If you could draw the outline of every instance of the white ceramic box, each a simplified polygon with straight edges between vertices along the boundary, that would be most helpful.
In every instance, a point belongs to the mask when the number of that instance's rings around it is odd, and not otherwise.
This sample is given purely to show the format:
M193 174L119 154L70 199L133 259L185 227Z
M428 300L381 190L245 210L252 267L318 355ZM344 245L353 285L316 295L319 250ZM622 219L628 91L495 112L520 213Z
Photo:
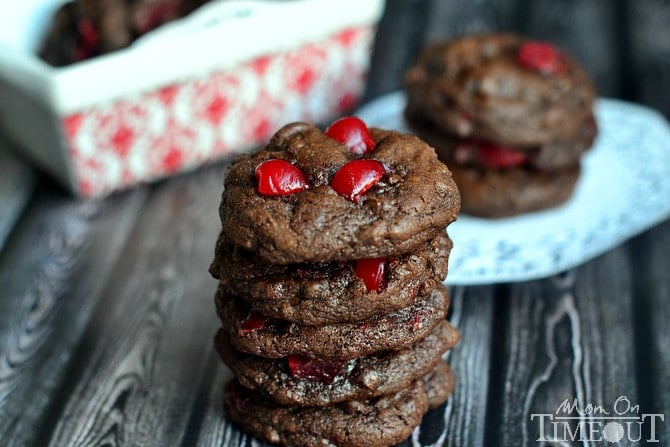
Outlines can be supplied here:
M383 0L305 0L281 1L220 0L209 3L189 16L147 34L126 49L61 68L50 67L35 56L34 50L49 18L63 0L34 0L11 3L8 13L0 15L0 128L33 160L78 196L97 197L138 183L151 181L247 150L266 140L280 125L297 120L323 122L342 114L356 104L363 91L373 36L383 9Z

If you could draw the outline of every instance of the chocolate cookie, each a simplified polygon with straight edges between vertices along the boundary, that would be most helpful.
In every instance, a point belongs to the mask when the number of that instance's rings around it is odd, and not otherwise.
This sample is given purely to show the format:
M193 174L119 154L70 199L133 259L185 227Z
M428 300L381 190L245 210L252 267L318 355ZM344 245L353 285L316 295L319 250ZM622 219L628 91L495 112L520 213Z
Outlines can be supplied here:
M456 166L452 168L454 178L461 188L463 200L463 213L482 217L499 218L511 216L527 212L547 209L558 205L566 201L572 193L580 175L580 167L577 165L570 168L550 172L530 171L522 169L509 169L504 171L488 170L483 170L476 167L462 167Z
M396 257L413 251L443 232L445 227L456 218L459 208L459 195L448 168L439 161L433 149L416 137L378 129L371 129L374 146L373 151L357 156L348 148L310 124L293 122L276 133L264 150L241 156L234 162L226 179L220 209L220 215L226 240L248 251L256 253L267 262L279 264L343 261L365 258ZM283 196L270 196L259 193L259 183L255 177L262 163L274 159L289 161L293 175L302 178L299 190ZM362 179L369 180L368 174L378 175L365 185L364 193L336 191L335 187L343 182L345 187L358 188L351 183ZM334 180L341 172L348 177L341 182Z
M447 363L443 361L439 363L435 368L424 377L424 388L428 401L430 410L434 409L440 406L449 398L453 391L456 383L456 379L454 374Z
M241 301L226 295L220 286L216 296L217 312L234 348L241 351L263 357L276 359L294 355L305 355L321 359L345 360L389 350L399 350L409 347L430 334L433 328L445 318L449 303L448 292L444 286L440 285L428 295L417 299L408 307L361 322L336 324L320 326L303 326L280 320L267 320L244 309Z
M321 325L364 320L374 315L391 312L407 306L419 295L427 295L446 277L449 252L453 243L443 231L415 252L391 259L380 259L384 270L383 284L377 290L367 284L360 269L362 264L355 261L308 264L277 265L268 263L248 252L226 244L222 236L217 243L215 259L210 269L213 276L220 279L220 283L225 290L248 301L252 308L271 318L283 319L303 325Z
M579 164L581 156L591 147L597 134L597 125L593 115L588 115L578 127L576 135L568 135L540 146L534 146L517 149L523 152L524 161L522 165L535 171L548 171L572 168ZM405 112L405 119L410 126L422 139L435 148L440 159L449 165L451 170L456 166L470 166L479 164L477 146L481 145L481 141L469 139L461 139L438 128L435 124L428 121L423 117L420 111L407 108Z
M55 14L48 32L39 52L41 58L52 65L61 66L117 50L128 46L138 37L166 23L188 14L209 0L76 0L65 4Z
M593 85L586 73L571 56L543 43L532 42L513 34L491 34L465 37L446 43L437 43L424 48L417 62L407 73L405 79L409 110L419 111L426 121L433 123L445 132L461 138L475 138L492 141L519 148L540 146L578 134L579 127L592 115L592 105L595 95Z
M388 351L346 361L321 361L305 357L292 357L276 360L271 360L239 352L232 348L225 332L220 330L216 338L216 347L225 363L231 368L242 385L282 405L323 406L350 400L360 400L398 392L431 371L441 360L442 354L456 344L459 338L459 332L444 320L434 328L430 335L408 348L398 351Z
M370 447L392 446L399 443L408 437L428 410L429 404L422 380L418 380L410 388L391 395L363 401L353 401L326 407L294 407L278 406L244 388L235 381L230 383L224 395L224 407L227 418L252 435L271 443L299 447L327 446Z

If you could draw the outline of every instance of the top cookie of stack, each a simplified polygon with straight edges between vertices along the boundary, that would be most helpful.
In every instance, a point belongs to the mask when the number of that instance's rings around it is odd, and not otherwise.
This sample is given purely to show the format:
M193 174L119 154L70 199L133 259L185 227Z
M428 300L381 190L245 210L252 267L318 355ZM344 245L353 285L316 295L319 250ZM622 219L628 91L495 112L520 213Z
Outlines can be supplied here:
M220 207L223 237L236 246L255 253L267 262L278 264L339 261L367 258L396 256L413 251L443 232L446 226L456 219L460 204L460 198L448 168L438 160L434 150L416 137L379 129L369 129L372 140L365 148L349 148L310 124L295 123L286 126L276 133L264 150L239 158L234 164L226 179ZM277 188L276 192L258 193L266 182ZM283 192L284 181L289 186ZM282 196L277 199L268 196Z
M238 157L227 175L220 207L222 226L210 272L220 281L215 303L222 325L215 342L223 361L237 374L223 399L228 417L250 433L271 442L292 445L310 445L326 441L332 444L379 446L396 444L408 436L426 411L444 402L453 388L454 376L440 357L458 341L458 332L445 321L449 300L444 281L451 244L444 228L456 218L461 200L448 168L438 160L433 149L415 136L371 128L355 117L347 117L331 125L325 133L309 123L292 123L279 130L263 150Z

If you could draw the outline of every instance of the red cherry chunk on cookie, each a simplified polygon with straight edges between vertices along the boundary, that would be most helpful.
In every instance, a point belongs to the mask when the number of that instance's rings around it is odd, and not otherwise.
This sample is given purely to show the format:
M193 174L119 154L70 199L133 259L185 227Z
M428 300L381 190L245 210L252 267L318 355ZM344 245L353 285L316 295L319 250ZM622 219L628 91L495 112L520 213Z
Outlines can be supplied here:
M362 155L373 150L376 145L370 133L366 124L360 119L356 117L350 116L341 118L334 122L326 129L325 134L330 137L347 146L354 155Z
M524 153L515 149L505 146L488 143L480 147L479 154L481 162L486 166L494 168L502 168L519 166L526 162L527 157Z
M543 42L530 41L523 44L520 48L517 54L517 61L519 65L527 69L544 74L559 74L567 71L567 63L564 54L549 43Z
M425 311L419 311L412 315L412 329L414 330L418 330L422 328L426 323L428 315Z
M456 162L464 164L469 162L479 164L489 168L495 169L516 167L524 164L527 160L526 154L514 148L491 142L482 140L468 140L457 147L454 153L454 158Z
M288 366L291 376L296 379L303 379L313 381L318 381L329 384L333 382L336 377L342 374L345 368L345 362L334 360L320 360L301 355L292 355L288 357Z
M355 272L357 277L362 279L368 291L382 292L386 286L387 282L387 277L386 277L388 261L386 258L371 258L367 259L360 259L356 261Z
M302 191L308 188L307 180L303 172L298 168L286 160L278 159L269 159L259 164L255 169L255 176L258 182L258 192L263 195L270 196L283 196L288 195Z
M359 203L362 195L380 181L386 171L384 165L380 162L376 160L364 159L358 159L349 162L342 166L334 175L330 184L333 189L339 194L356 203Z
M269 319L261 313L255 310L252 310L244 321L240 324L240 333L245 333L253 331L265 327Z

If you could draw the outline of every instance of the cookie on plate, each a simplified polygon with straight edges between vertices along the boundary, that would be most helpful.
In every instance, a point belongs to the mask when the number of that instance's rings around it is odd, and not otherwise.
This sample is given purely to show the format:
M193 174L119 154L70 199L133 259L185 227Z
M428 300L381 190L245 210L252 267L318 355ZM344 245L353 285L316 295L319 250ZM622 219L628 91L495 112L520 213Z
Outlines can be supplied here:
M423 379L417 380L409 387L399 392L374 399L349 401L325 407L300 407L280 406L239 385L236 381L230 383L224 397L224 407L229 418L253 435L268 442L293 446L338 445L353 447L378 447L395 445L407 438L428 410L441 404L451 392L454 386L453 375L447 365L442 363Z
M577 181L581 156L591 147L597 134L597 128L592 108L595 95L593 84L586 73L574 58L549 43L530 40L514 34L489 34L463 37L452 41L431 44L422 51L415 65L405 75L407 103L404 113L408 124L418 135L436 148L441 159L448 163L461 192L463 213L486 217L503 217L555 206L565 201L571 194Z

